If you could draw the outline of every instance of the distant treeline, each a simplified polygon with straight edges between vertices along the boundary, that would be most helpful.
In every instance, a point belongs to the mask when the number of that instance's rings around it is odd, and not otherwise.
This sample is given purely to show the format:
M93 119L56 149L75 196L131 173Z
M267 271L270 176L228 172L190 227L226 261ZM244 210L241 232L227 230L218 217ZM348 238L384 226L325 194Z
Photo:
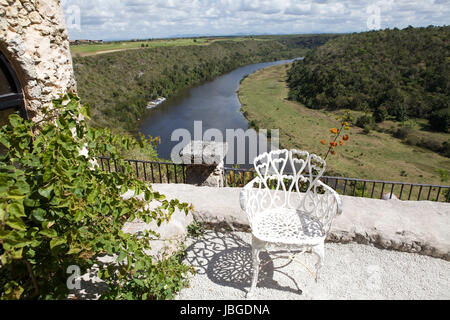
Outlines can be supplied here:
M163 47L144 49L130 50L86 57L77 57L73 59L75 73L78 85L78 92L83 101L90 103L92 114L92 124L96 126L124 129L130 131L134 130L139 119L145 113L147 102L160 96L171 96L181 89L198 84L203 81L212 79L234 69L247 64L297 57L305 54L308 49L321 45L336 35L316 35L314 36L283 37L261 41L254 40L236 41L221 41L205 46Z
M375 121L381 122L387 117L404 122L408 117L429 119L431 127L438 131L448 131L450 124L450 26L438 27L430 26L426 28L415 28L411 27L401 30L396 29L344 35L332 40L310 52L303 61L296 62L288 73L288 82L290 89L290 98L301 102L311 108L323 108L336 109L349 108L371 112Z

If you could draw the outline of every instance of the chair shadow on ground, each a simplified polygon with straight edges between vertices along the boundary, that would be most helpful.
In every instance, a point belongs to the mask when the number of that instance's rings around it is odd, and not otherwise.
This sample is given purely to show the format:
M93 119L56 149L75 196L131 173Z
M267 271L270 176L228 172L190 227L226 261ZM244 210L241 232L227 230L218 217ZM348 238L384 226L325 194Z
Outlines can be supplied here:
M197 270L197 274L206 274L209 279L214 283L223 286L231 287L247 293L250 287L253 272L252 267L252 259L251 244L247 243L237 235L232 233L219 233L215 231L207 231L202 238L194 239L194 243L187 248L187 253L186 262L191 265ZM267 288L295 293L301 295L302 291L299 287L295 279L281 270L292 262L288 261L284 264L276 267L266 251L260 252L261 267L258 279L257 288ZM290 280L292 284L288 286L282 285L273 279L275 273L281 274ZM278 253L271 251L272 258Z

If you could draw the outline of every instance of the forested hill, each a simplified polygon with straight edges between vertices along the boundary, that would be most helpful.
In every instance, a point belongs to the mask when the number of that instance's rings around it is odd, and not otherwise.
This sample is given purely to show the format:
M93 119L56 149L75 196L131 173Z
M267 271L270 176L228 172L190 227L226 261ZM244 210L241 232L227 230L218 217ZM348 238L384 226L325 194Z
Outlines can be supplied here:
M137 49L85 57L77 57L73 59L74 69L78 85L78 92L83 101L90 103L92 115L92 125L129 130L136 129L136 124L145 111L148 101L159 96L171 96L179 90L216 77L243 65L301 56L310 48L324 43L335 36L331 35L317 35L315 36L306 36L250 40L240 41L221 41L205 46L165 47Z
M310 108L326 108L335 109L348 108L373 112L378 123L390 116L399 121L403 121L410 117L431 119L430 124L437 130L447 131L450 123L450 49L449 45L450 35L450 26L436 27L431 26L426 28L408 28L401 30L396 29L344 35L332 40L310 52L303 61L296 62L288 74L288 81L291 99L300 101Z

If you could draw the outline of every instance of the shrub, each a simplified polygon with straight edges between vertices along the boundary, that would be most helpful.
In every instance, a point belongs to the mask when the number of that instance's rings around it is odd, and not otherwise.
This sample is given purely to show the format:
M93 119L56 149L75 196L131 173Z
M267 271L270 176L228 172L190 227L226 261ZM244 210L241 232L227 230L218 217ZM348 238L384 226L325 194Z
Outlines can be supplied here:
M421 142L417 136L413 135L409 135L408 137L407 135L406 142L409 146L410 145L414 146L422 144L421 143Z
M386 108L387 107L381 106L375 110L373 114L373 117L376 123L380 123L384 121L387 117L388 116L388 112Z
M133 146L144 147L153 141L141 137L140 141L112 134L108 131L87 127L85 120L80 120L80 113L89 118L89 108L85 106L80 107L78 98L70 94L53 102L54 108L50 110L43 109L44 119L38 123L27 121L15 114L10 116L10 125L0 129L0 142L6 149L0 158L0 299L57 299L66 298L69 290L66 283L68 277L67 272L69 266L78 266L81 272L85 272L95 264L99 265L99 277L107 282L109 290L100 298L107 299L161 299L170 298L187 282L183 278L191 269L174 257L157 261L144 252L150 248L150 241L159 237L153 230L146 231L140 236L133 234L124 234L122 230L125 223L138 219L148 223L155 221L158 225L169 220L176 208L187 213L192 209L188 204L174 200L168 201L147 184L131 177L132 169L128 163L119 158L118 148L127 149ZM99 155L108 156L115 160L121 172L108 173L101 170L92 160ZM102 263L96 259L100 256L117 254L116 262ZM143 197L124 200L122 195L129 190ZM80 146L87 146L87 156L80 154ZM150 210L146 204L154 200L156 207Z
M369 115L364 115L360 117L359 117L356 122L356 126L360 127L361 128L365 128L367 126L372 126L373 122L374 124L373 118Z
M395 130L394 137L395 137L399 139L406 139L408 137L412 130L410 127L405 126L398 128L396 132Z
M369 134L371 132L372 128L370 125L365 125L363 131L364 134Z
M448 142L444 142L442 145L441 154L445 156L450 158L450 143Z
M205 232L205 227L204 223L198 221L194 219L194 221L187 227L188 236L194 238L198 238L202 236Z
M249 127L252 128L257 131L259 130L259 128L255 120L251 120L249 123Z
M448 174L447 170L445 170L440 168L436 170L436 172L439 176L441 181L442 182L444 183L448 181Z
M442 144L438 141L435 140L431 138L426 138L428 139L422 138L419 145L424 148L431 150L435 152L440 152L442 149Z
M395 105L391 111L393 116L395 117L396 121L403 122L408 120L409 119L407 111L404 105L402 104L397 104L396 107Z
M429 119L430 124L433 129L434 130L443 132L447 132L450 126L450 108L446 108L433 112L431 115Z

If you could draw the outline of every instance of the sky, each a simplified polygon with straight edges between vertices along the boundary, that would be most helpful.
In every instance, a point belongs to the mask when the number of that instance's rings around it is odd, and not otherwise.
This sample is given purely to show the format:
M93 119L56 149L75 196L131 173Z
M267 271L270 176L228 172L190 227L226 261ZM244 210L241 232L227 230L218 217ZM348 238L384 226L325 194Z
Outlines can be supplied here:
M61 0L70 39L87 39L120 40L158 38L197 35L233 35L329 33L359 32L397 27L401 29L411 25L415 27L425 27L429 25L450 25L450 0L350 0L346 1L328 0Z

